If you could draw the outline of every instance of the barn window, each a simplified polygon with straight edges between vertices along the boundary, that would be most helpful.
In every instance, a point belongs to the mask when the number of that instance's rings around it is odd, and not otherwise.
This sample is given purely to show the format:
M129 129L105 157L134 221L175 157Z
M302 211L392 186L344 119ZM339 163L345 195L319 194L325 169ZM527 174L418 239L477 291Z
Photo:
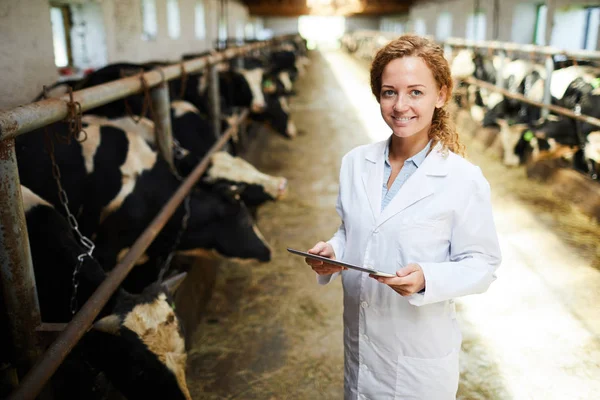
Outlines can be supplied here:
M477 11L477 12L469 15L467 19L466 38L470 40L485 40L486 34L486 17L485 13L481 11Z
M142 18L142 23L143 27L142 38L144 40L156 40L158 30L157 23L156 4L155 0L141 0Z
M220 16L218 24L218 39L220 43L225 43L228 35L227 32L227 22L225 16Z
M535 27L534 34L534 38L533 43L537 45L545 45L545 37L547 17L547 7L544 3L537 6Z
M178 0L167 0L167 11L168 33L170 38L175 39L179 38L181 30L180 19L179 7Z
M195 10L195 35L197 39L206 39L206 26L204 6L204 1L196 1Z
M255 27L253 23L251 22L247 22L245 25L244 29L245 35L246 38L255 39L256 37L255 31Z
M450 37L452 33L452 16L449 12L445 12L440 14L437 21L436 34L436 40L443 41Z
M240 44L244 44L243 43L245 36L244 22L243 21L239 21L236 26L236 38Z
M422 36L427 34L427 30L425 21L423 20L425 19L416 19L414 23L414 31L417 35L421 35Z
M586 27L584 43L584 48L588 50L597 50L598 35L598 31L600 23L600 7L591 7L586 9Z
M52 29L55 60L55 65L58 67L65 67L69 65L69 49L67 33L65 27L65 15L62 8L58 7L51 7L50 13Z

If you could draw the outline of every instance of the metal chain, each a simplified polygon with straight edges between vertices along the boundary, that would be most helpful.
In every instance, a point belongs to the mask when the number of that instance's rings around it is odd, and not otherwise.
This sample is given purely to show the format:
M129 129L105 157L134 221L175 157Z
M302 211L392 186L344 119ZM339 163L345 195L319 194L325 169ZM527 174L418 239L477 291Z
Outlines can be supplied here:
M79 283L79 273L83 264L85 257L93 258L90 253L82 253L77 257L78 261L77 265L74 269L72 277L72 295L70 301L70 309L72 316L77 312L78 308L77 296Z
M173 143L174 157L176 160L180 160L184 158L187 152L187 150L181 146L178 140L174 137L172 139ZM179 180L182 180L182 178L176 174L177 175Z
M76 297L79 284L79 272L83 263L83 258L88 257L92 258L92 253L95 247L94 243L80 232L78 223L76 217L70 212L68 196L61 183L61 172L55 158L55 152L53 138L46 125L44 138L45 146L50 158L52 166L52 174L57 186L58 196L60 202L64 209L67 219L72 231L76 234L81 244L87 251L78 256L78 263L75 267L72 278L73 287L70 305L72 314L76 313L77 304ZM79 141L79 137L82 132L84 133L83 141L87 138L87 134L82 128L81 114L82 114L80 103L73 101L72 88L69 89L70 99L68 106L69 110L67 118L69 125L69 132L66 138L61 138L68 143L73 138ZM43 92L46 93L46 87ZM57 133L55 136L60 137Z
M142 109L140 115L134 114L132 110L127 97L123 98L126 111L129 117L137 124L145 117L151 104L151 100L149 97L148 93L144 92L144 96L142 105ZM144 78L144 72L141 68L139 74L142 85L142 90L144 91L146 87L146 82ZM127 76L123 70L121 70L120 74L122 78Z

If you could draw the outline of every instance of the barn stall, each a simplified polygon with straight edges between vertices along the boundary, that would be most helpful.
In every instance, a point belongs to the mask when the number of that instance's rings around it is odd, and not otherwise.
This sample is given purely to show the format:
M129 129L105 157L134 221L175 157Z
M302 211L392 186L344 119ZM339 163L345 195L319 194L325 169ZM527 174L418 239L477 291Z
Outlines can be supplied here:
M566 8L557 1L546 4L448 1L406 3L384 2L311 4L252 1L243 2L195 2L192 13L192 2L111 2L81 1L52 3L42 8L26 2L6 3L2 13L11 23L2 26L14 41L6 45L12 59L3 58L4 103L5 115L13 115L16 106L29 104L43 86L122 61L138 63L159 60L178 60L183 54L222 49L228 42L260 41L285 34L301 33L309 46L307 70L293 83L296 94L288 103L299 134L291 141L261 124L248 127L249 137L240 154L260 171L288 178L287 197L260 207L254 216L273 252L268 263L208 258L206 254L179 254L176 261L188 274L175 295L175 308L186 330L186 379L191 398L343 398L342 299L340 280L325 288L316 285L314 274L301 260L286 253L285 247L308 248L317 240L329 238L340 222L335 209L340 158L355 146L385 139L389 134L368 86L369 60L375 50L397 34L411 31L432 37L445 45L451 60L461 48L477 48L485 55L497 54L510 42L513 56L549 49L517 46L521 44L550 45L554 54L569 55L581 64L594 60L597 47L598 9L584 5ZM467 103L456 109L457 124L468 147L468 158L482 169L492 188L494 212L504 258L497 280L487 293L456 300L463 334L459 399L590 398L598 391L600 349L598 345L599 233L597 211L597 185L592 176L576 170L562 157L511 167L503 165L498 133L480 130ZM61 13L64 32L71 31L70 44L64 39L63 64L58 61L61 35L53 34L54 53L48 35L32 32L29 39L18 31L27 21L56 31L57 8ZM26 377L27 367L16 372L12 363L2 363L3 380L9 394ZM551 170L545 176L561 175L559 186L526 176L540 162ZM119 398L124 395L107 382L96 380L90 392L103 388L102 398ZM29 331L24 339L54 338L61 327L43 325L44 334ZM3 271L16 265L12 253L4 252ZM564 30L576 23L583 29L565 40ZM69 27L66 18L76 25L76 15L88 15L87 23ZM6 249L19 237L6 235L0 244ZM10 294L3 274L4 305L10 305ZM199 37L198 19L205 21L205 40ZM169 22L180 19L179 39ZM86 46L73 47L77 32ZM9 313L6 320L21 322L21 316ZM156 24L149 23L148 10L154 9ZM332 27L329 37L322 32L325 25ZM3 146L8 142L3 118ZM82 35L94 20L99 25ZM45 396L52 396L52 388L47 384ZM155 72L154 83L163 79Z

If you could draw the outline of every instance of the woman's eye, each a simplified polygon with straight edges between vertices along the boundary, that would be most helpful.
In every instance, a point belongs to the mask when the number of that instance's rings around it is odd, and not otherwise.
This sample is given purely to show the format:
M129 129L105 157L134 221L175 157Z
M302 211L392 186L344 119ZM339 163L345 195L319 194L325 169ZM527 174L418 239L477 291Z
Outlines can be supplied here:
M382 96L388 97L393 96L395 92L392 90L385 90L382 94L384 95Z
M417 89L413 90L409 93L412 93L410 94L414 96L418 96L422 95L422 92L419 90L415 90Z

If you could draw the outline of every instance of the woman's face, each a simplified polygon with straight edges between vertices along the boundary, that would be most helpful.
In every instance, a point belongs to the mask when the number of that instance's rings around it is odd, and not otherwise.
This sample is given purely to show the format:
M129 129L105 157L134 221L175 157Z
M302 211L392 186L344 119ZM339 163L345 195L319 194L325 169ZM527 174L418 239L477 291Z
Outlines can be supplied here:
M431 71L421 57L409 56L392 60L385 66L382 76L382 85L380 95L380 106L382 116L395 135L402 138L420 135L427 137L435 108L443 106L446 98L446 90L439 89Z

